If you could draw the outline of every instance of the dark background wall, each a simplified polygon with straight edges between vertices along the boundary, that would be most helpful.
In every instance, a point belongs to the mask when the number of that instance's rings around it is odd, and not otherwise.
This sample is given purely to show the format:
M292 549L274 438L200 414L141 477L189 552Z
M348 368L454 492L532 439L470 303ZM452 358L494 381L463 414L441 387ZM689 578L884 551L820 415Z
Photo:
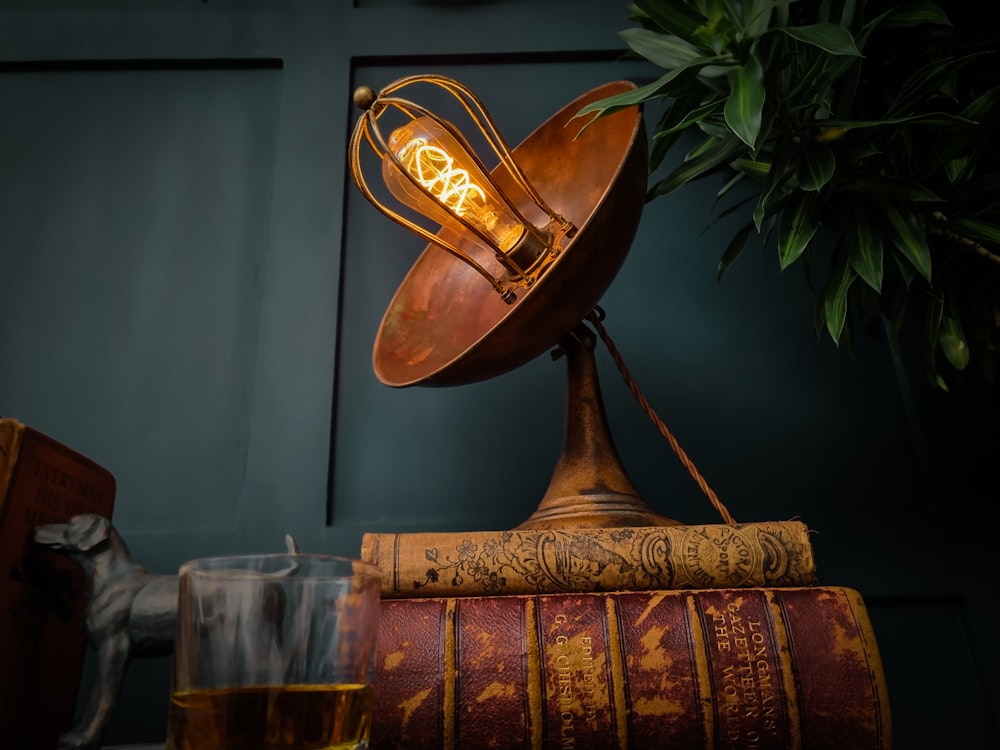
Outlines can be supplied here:
M392 1L1 0L0 25L0 413L19 418L85 452L114 471L120 483L114 520L142 564L165 573L195 555L280 549L286 530L306 549L356 555L364 531L510 528L528 515L543 495L562 440L564 370L544 356L501 378L460 388L391 390L378 383L369 366L373 335L390 296L423 244L377 215L350 184L345 162L355 85L381 86L406 73L450 74L475 88L513 144L575 96L610 79L646 80L657 74L643 63L622 61L617 31L628 26L628 4L603 0ZM995 416L977 400L933 394L882 346L862 339L852 355L813 335L811 294L797 273L779 274L773 252L747 250L719 284L714 271L734 224L711 224L715 185L705 182L647 206L629 257L603 300L608 326L641 388L737 520L802 518L813 528L821 582L860 589L870 606L886 666L899 748L997 746L996 593L993 562ZM605 351L598 351L604 397L616 444L637 487L658 510L686 522L716 522L712 508L628 393ZM134 662L108 742L160 740L165 720L169 660Z

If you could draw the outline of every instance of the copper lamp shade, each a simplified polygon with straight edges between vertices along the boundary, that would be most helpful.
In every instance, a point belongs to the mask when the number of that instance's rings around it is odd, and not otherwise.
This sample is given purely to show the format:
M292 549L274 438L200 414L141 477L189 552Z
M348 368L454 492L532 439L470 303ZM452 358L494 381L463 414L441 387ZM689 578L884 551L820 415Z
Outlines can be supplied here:
M600 118L587 126L574 116L588 103L635 88L630 81L606 83L571 102L547 120L511 152L528 179L550 206L578 229L559 254L531 286L520 290L512 303L504 302L472 267L434 244L428 245L403 280L385 312L373 348L373 368L379 380L389 386L452 386L481 381L511 371L558 344L593 309L616 275L630 247L641 215L647 179L647 146L638 106ZM539 212L529 198L504 182L500 168L492 176L514 196L524 195L517 207L529 217ZM487 266L493 259L480 257L478 261Z

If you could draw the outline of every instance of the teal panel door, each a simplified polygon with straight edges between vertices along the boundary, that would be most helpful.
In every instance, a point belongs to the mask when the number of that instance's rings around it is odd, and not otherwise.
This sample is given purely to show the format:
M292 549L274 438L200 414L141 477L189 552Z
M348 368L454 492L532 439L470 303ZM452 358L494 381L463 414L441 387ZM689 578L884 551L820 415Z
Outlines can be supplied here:
M424 243L379 215L352 185L345 165L355 85L381 86L403 75L427 71L450 75L474 87L512 144L573 98L608 80L651 81L658 73L645 63L623 60L617 31L629 25L627 3L560 0L469 2L274 0L155 0L138 9L114 0L0 0L0 290L0 414L18 417L87 453L114 471L120 483L114 519L140 563L162 573L199 554L280 549L287 531L307 550L356 555L364 531L503 529L520 523L541 500L562 446L566 365L543 355L501 378L454 388L387 388L372 373L371 349L382 312ZM747 249L720 284L714 272L736 220L713 221L716 184L705 182L647 205L629 256L601 302L609 330L639 386L738 521L803 518L813 529L821 583L857 587L869 602L886 665L899 748L996 746L1000 696L986 676L1000 668L992 642L997 611L987 543L976 542L970 519L987 531L997 510L978 511L976 501L997 497L989 482L960 472L965 454L946 444L940 399L912 380L884 346L861 340L852 355L814 337L811 294L800 277L779 274L772 253ZM719 521L709 502L628 392L606 349L596 352L610 428L628 473L652 507L686 523ZM169 683L169 658L132 663L108 743L162 740Z

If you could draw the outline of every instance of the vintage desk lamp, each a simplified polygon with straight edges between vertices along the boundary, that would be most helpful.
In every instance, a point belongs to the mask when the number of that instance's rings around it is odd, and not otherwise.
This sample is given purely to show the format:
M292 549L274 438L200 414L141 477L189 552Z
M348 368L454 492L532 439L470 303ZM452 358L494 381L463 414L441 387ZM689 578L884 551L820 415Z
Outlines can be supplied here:
M593 326L608 345L632 391L728 523L731 517L639 394L603 328L597 302L616 275L631 245L644 203L647 174L647 145L639 107L630 107L585 124L574 116L588 103L635 88L630 82L612 82L594 89L559 110L512 150L508 147L479 98L460 82L439 75L418 75L400 79L378 92L363 86L353 96L362 113L351 138L349 156L352 175L360 190L381 212L429 243L399 286L382 319L373 348L373 369L381 382L392 387L461 385L502 375L550 349L567 357L568 379L564 447L547 490L536 509L518 528L676 525L676 521L654 511L638 493L623 467L609 432L598 381ZM471 124L470 136L481 139L498 164L490 169L464 132L414 101L400 96L404 89L439 88L457 100ZM387 192L416 218L435 222L434 232L397 211L375 195L362 168L362 148L366 143L377 158Z

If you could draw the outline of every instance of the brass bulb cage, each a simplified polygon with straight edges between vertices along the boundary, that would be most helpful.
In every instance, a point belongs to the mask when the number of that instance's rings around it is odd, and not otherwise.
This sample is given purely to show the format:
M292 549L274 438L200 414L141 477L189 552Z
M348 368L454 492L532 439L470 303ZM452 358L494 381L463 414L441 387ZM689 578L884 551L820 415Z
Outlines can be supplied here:
M552 209L527 178L481 100L466 86L446 76L423 74L404 77L388 85L376 94L369 87L360 87L354 94L354 102L364 110L353 131L349 149L349 163L352 176L361 193L382 213L401 226L455 256L481 274L506 303L514 303L518 288L530 288L560 252L564 241L576 233L574 225ZM434 233L389 207L374 194L361 168L361 146L366 142L379 160L388 159L411 186L432 201L438 202L433 193L410 173L389 146L379 126L379 118L390 110L398 111L411 120L428 118L447 132L463 147L503 202L505 207L524 229L523 237L509 250L502 249L493 238L463 216L450 212L451 218L477 239L476 243L491 250L494 258L505 271L497 276L471 254L469 242L443 229ZM430 84L438 87L455 98L499 160L499 166L489 169L461 130L416 102L394 95L402 90L418 84ZM529 219L510 194L510 188L519 190L546 218L542 227ZM496 179L501 169L505 172L507 187Z

